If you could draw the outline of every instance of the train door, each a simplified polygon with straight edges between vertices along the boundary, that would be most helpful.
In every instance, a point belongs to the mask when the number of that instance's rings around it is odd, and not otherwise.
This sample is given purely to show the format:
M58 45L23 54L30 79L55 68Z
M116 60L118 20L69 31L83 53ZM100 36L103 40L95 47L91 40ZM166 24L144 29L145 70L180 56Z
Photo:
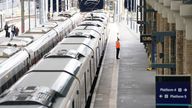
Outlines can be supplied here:
M86 85L87 81L86 76L86 72L84 72L84 84L85 88L84 86L85 90L84 92L85 94L85 104L87 100L87 83Z
M99 63L101 55L101 50L102 44L99 40L97 50L97 68L99 65Z
M96 49L96 67L100 66L99 65L99 60L100 56L99 51L100 53L99 49L99 45Z
M86 75L87 79L86 77L87 83L86 81L87 91L87 97L88 97L90 92L91 86L91 76L90 67L88 66ZM89 65L89 64L88 63L88 65Z
M81 106L82 108L85 107L85 104L86 100L85 102L86 98L85 92L86 94L85 90L86 84L85 86L86 81L85 83L85 79L84 72L80 78L80 83L81 81L80 86L80 91L79 92L80 96L80 100Z
M66 35L63 33L65 33L65 29L61 28L64 29L58 33L58 38L59 36L58 40L60 40L58 42L62 40L62 36Z
M92 69L93 67L93 72L91 73L95 73L93 75L94 77L96 75L97 65L97 61L96 63L97 59L97 55L96 50L95 48L92 56L92 67L93 65Z
M102 45L101 52L101 57L103 54L104 50L104 46L105 40L104 33L102 33L101 38Z
M67 107L68 108L81 108L80 97L79 93L79 89L78 89L73 92L75 93L71 93L75 95L72 96L72 99L67 99L70 100L72 101L69 101L69 103Z
M38 60L38 51L33 53L34 55L33 54L34 58L32 60L32 64L35 64Z
M93 71L94 73L93 68L92 57L90 61L89 60L89 64L90 76L90 87L92 84L94 75L92 74L94 74Z
M80 98L79 94L79 90L78 90L74 92L77 92L73 94L75 94L75 95L71 104L71 108L81 108Z

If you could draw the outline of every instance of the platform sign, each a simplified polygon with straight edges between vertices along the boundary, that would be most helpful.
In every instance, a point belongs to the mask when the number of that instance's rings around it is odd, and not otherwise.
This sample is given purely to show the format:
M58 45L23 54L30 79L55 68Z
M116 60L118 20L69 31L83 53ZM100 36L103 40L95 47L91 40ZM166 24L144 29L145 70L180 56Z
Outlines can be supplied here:
M191 82L190 76L176 75L172 75L168 76L156 76L156 108L190 108L187 106L190 106L191 102L191 93L190 80Z
M140 37L140 42L145 43L151 43L152 42L152 38L150 34L141 34Z

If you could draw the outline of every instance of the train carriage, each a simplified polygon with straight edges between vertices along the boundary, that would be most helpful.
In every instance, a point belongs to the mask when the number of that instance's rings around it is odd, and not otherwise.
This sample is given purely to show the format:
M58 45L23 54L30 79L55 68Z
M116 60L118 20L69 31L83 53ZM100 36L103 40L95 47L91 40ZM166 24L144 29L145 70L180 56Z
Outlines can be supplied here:
M105 48L105 38L104 33L105 29L97 26L90 26L80 26L75 29L69 34L60 42L48 53L34 66L21 78L9 89L4 92L4 93L0 95L0 108L85 108L87 104L86 103L91 95L91 91L95 78L97 78L97 74L98 68L100 64L100 60L102 57L102 53Z
M99 61L102 53L102 48L103 50L102 46L103 47L101 35L98 35L100 34L93 30L87 30L81 29L78 27L70 33L67 37L67 38L71 37L69 38L73 37L77 37L82 38L80 37L84 38L82 37L87 38L96 39L98 43L98 45L95 52L96 56L95 59L96 57L96 67L100 66L99 65Z
M35 63L46 53L58 43L64 37L73 29L75 23L79 23L79 21L82 21L80 14L77 13L71 16L71 18L61 17L58 18L54 17L56 20L53 19L46 23L42 25L32 29L16 37L14 37L10 40L9 38L6 38L7 42L0 40L0 46L11 46L14 48L18 47L19 49L18 51L10 55L7 55L8 57L0 57L1 64L0 65L0 93L2 92L13 84L19 77L23 75L30 66ZM1 53L5 54L2 56L6 56L6 55L3 51L1 52L0 50L0 54ZM23 56L23 58L21 59L16 59L21 57ZM63 20L57 20L59 19L65 19Z
M95 75L96 77L97 65L97 60L100 60L97 58L98 44L98 39L93 37L92 38L85 35L86 36L69 37L64 39L64 40L59 43L63 44L61 43L70 44L76 44L74 45L79 44L81 44L90 48L92 52L90 56L91 56L90 65L91 63L90 67L91 77L91 83L92 85ZM77 38L78 37L80 38Z

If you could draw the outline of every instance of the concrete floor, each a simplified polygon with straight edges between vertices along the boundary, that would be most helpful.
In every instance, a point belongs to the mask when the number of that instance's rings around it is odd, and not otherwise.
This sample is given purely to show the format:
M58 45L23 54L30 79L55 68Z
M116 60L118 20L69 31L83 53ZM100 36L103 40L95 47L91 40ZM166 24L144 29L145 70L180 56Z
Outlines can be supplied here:
M144 47L142 43L140 43L139 35L133 32L126 26L126 22L122 22L120 23L111 23L110 26L110 31L108 43L104 60L102 67L102 70L100 80L97 86L96 87L95 98L93 102L92 108L155 108L155 71L145 71L148 66L147 55L146 55ZM119 60L116 60L115 55L116 51L115 46L115 42L117 38L117 32L119 33L120 43L121 43L120 58Z

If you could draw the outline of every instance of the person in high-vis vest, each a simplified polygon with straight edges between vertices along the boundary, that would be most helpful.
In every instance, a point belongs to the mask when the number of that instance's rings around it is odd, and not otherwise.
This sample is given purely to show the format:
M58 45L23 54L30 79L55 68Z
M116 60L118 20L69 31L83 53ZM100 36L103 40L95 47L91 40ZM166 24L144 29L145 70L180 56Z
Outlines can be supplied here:
M120 41L118 37L117 36L116 47L116 59L121 59L119 57L120 45Z

